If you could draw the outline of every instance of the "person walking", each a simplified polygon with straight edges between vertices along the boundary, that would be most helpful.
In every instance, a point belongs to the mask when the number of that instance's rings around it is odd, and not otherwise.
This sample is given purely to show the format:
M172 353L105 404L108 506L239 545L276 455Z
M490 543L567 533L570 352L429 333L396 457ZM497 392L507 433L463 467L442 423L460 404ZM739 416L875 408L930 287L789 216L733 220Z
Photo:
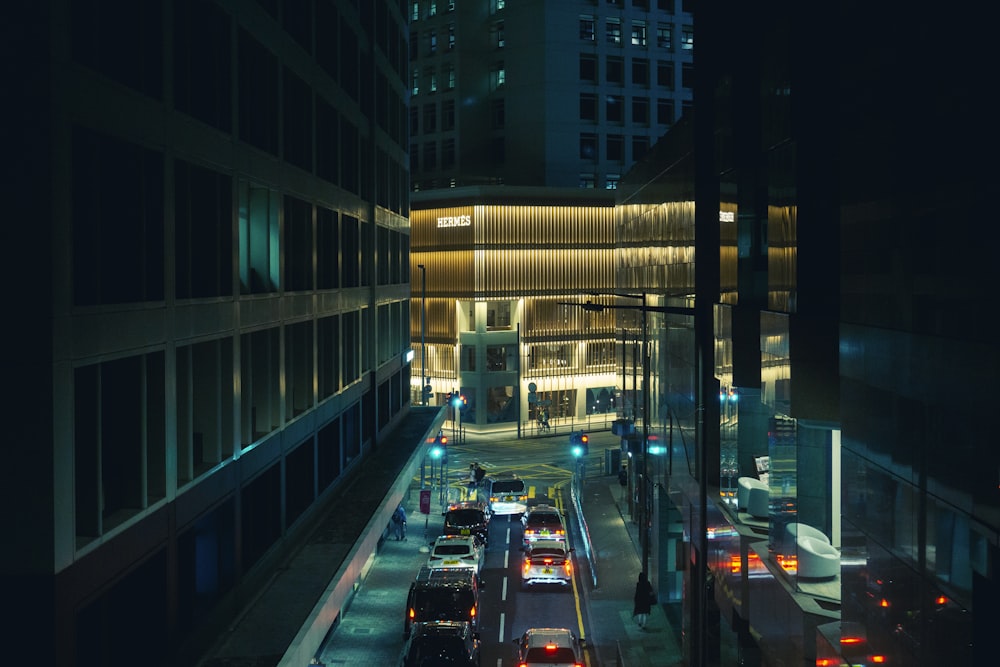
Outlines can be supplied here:
M634 598L633 616L640 629L645 629L652 606L656 600L656 596L651 584L648 579L645 571L639 573L635 589Z
M406 512L401 502L397 507L392 516L392 520L396 541L406 541Z

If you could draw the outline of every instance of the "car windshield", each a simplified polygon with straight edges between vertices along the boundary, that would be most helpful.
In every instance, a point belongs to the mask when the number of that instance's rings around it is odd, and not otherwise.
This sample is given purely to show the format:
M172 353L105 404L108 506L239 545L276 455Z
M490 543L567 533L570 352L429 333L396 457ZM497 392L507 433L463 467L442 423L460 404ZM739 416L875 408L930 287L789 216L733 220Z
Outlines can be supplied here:
M461 659L467 659L463 642L460 637L427 637L415 639L411 647L411 656L419 664L424 664L420 661L430 658L456 660Z
M535 548L530 551L530 555L534 557L555 556L563 557L565 554L564 550L553 548Z
M448 523L454 525L475 525L483 522L484 516L482 510L468 509L454 510L450 512L447 518Z
M552 649L544 647L531 648L527 651L526 662L535 663L572 663L576 662L576 657L573 649L566 647L559 647Z
M492 494L511 493L515 493L520 494L524 492L524 483L520 480L511 480L507 481L495 481L492 485Z

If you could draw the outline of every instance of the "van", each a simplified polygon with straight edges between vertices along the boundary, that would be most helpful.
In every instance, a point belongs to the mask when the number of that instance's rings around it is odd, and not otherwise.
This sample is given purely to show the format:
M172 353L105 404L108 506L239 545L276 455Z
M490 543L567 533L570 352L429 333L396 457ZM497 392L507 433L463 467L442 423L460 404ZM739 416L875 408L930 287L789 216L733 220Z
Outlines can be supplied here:
M478 631L480 611L479 601L480 589L480 581L475 570L464 568L438 568L422 567L408 590L404 620L403 637L407 640L415 627L426 623L442 621L467 622L473 631Z
M487 505L487 511L491 517L496 515L505 516L512 516L519 519L527 510L527 491L524 481L513 473L497 473L484 478L482 488L484 499Z

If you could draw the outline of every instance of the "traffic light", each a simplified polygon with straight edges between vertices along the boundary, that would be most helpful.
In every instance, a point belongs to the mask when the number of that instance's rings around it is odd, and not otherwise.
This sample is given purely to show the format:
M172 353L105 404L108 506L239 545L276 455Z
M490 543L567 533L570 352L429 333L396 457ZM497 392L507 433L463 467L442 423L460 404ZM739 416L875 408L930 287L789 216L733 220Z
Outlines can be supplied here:
M433 459L440 459L447 456L447 437L440 432L435 438L429 452Z
M433 390L432 385L428 384L423 386L422 391L422 403L425 405L429 405L433 394Z
M575 431L570 434L570 442L571 452L575 458L576 457L586 456L589 452L589 436L581 431Z
M464 396L460 395L460 394L456 392L449 394L449 400L452 407L457 408L463 408L466 402Z

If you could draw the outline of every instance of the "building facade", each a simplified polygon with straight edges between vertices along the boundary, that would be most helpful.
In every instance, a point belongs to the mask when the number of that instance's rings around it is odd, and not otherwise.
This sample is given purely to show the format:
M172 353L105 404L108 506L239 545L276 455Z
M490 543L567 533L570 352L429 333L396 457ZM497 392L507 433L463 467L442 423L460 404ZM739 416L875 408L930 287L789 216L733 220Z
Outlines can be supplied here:
M16 617L7 627L25 661L54 665L182 664L188 649L218 636L218 619L229 619L264 571L331 489L343 482L384 431L404 418L410 404L410 316L407 134L407 16L398 2L244 2L77 0L26 5L8 10L4 62L16 63L7 149L14 223L4 231L10 276L21 276L7 308L17 351L4 362L14 443L4 504L16 510L2 558L5 591Z
M613 189L624 172L678 119L691 102L693 28L687 0L567 0L560 2L410 0L410 161L413 191L496 184Z
M668 441L665 449L639 448L649 485L650 571L671 616L684 628L686 665L971 665L989 661L992 651L991 602L996 598L1000 529L999 455L984 419L992 396L979 390L1000 362L983 315L995 301L988 272L995 234L981 225L997 177L995 164L973 169L978 153L994 151L998 138L976 72L988 58L986 31L971 5L960 8L947 61L925 47L938 30L928 14L847 1L821 29L794 2L760 6L726 1L695 9L698 32L694 116L676 126L624 180L618 191L619 243L651 228L662 241L685 238L686 207L694 205L694 269L674 268L670 254L654 259L640 247L620 249L618 288L645 293L652 304L672 303L682 278L662 279L676 269L694 277L691 315L650 312L650 350L666 345L670 364L650 362L651 384L668 405L650 412L649 432ZM918 105L912 92L928 79L939 83L941 96Z

